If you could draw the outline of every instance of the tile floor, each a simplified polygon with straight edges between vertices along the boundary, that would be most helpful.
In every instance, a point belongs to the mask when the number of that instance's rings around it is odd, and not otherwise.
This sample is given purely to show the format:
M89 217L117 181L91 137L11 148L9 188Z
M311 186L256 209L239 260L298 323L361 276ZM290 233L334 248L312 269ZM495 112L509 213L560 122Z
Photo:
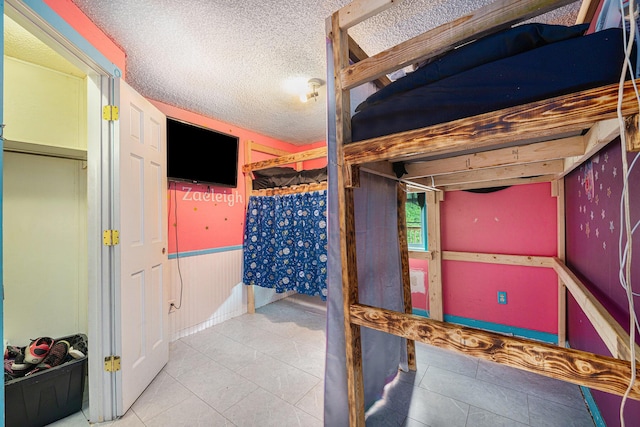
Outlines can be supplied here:
M323 380L325 337L325 311L319 300L296 296L260 308L256 314L238 317L171 344L169 362L153 382L122 419L98 426L121 427L158 426L299 426L310 427L323 425ZM387 389L384 399L369 410L367 426L594 426L578 387L565 383L420 344L417 348L418 371L400 375ZM81 412L53 424L58 427L87 427L86 417Z

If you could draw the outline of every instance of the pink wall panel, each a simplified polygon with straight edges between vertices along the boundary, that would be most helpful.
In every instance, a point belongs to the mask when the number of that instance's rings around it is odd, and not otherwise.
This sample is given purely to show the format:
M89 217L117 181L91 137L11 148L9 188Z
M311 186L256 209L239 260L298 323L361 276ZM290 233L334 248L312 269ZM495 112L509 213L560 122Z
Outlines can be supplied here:
M550 183L543 183L510 187L500 191L482 194L462 191L447 192L441 206L441 238L443 251L452 251L524 255L555 256L557 252L557 237L556 198L551 195ZM443 261L443 303L445 315L454 316L553 334L557 333L557 275L550 269L463 262ZM428 282L426 261L410 260L411 269L423 271L425 275L425 293L412 292L413 308L428 310ZM507 292L507 305L498 304L497 291Z
M550 183L537 184L516 186L492 193L482 194L460 191L448 192L442 205L441 217L442 229L442 246L444 250L525 255L554 256L557 252L556 225L556 199L551 196Z
M413 308L423 310L429 310L428 291L428 263L426 260L410 259L409 262L410 266L410 270L422 272L424 276L425 293L412 291L412 304Z
M446 314L553 334L557 333L557 276L552 269L488 264L445 261L442 268L443 274L443 305ZM498 304L497 291L507 292L507 304Z

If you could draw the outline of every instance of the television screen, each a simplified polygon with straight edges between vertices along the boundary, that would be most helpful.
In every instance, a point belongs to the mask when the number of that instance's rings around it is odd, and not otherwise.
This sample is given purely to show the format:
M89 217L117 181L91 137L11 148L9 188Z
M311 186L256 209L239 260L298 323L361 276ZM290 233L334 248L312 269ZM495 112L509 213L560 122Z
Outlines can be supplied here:
M237 187L238 147L238 138L198 126L167 118L167 175L169 180L183 181L229 187Z

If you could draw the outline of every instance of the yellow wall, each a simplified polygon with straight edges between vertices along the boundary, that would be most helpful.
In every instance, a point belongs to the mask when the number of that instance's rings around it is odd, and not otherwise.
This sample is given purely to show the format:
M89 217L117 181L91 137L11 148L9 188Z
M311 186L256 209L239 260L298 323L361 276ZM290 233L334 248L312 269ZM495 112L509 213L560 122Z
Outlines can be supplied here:
M5 130L5 138L9 140L85 150L87 146L86 87L85 79L56 71L13 58L5 56L4 114Z
M88 325L87 196L87 179L86 162L47 156L4 152L3 221L4 269L5 300L4 305L4 337L13 345L26 345L32 339L42 336L57 337L79 333L87 333ZM4 101L5 138L11 142L38 144L44 147L35 151L42 153L61 152L50 147L87 151L87 110L86 79L11 57L5 56ZM24 146L17 143L18 150Z
M4 338L14 345L25 345L39 336L58 337L87 331L88 284L87 249L87 187L85 162L81 161L18 153L4 152L4 215L3 224L5 300L4 305Z

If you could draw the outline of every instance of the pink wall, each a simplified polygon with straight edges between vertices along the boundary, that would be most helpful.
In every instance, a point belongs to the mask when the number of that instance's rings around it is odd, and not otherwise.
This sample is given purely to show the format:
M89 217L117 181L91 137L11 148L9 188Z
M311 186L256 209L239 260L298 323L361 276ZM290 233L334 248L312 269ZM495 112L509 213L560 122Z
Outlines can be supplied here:
M410 259L409 262L411 271L417 271L422 273L424 278L425 289L425 293L420 292L412 291L412 307L416 309L423 310L429 310L428 290L428 263L426 260Z
M167 116L239 137L240 142L239 153L238 184L237 188L228 188L180 183L171 183L169 193L169 253L176 253L176 213L178 218L177 227L177 242L179 252L194 251L241 245L243 239L246 197L243 174L241 168L245 158L244 147L245 141L251 140L257 143L292 152L299 152L310 148L296 146L192 112L177 108L158 101L150 101ZM253 153L251 161L259 161L273 156ZM305 168L315 167L318 163L326 165L326 160L322 159L318 162L305 162ZM325 142L318 142L312 147L323 146Z
M449 251L546 256L555 256L557 252L557 237L556 198L552 197L550 184L543 183L511 187L497 192L483 194L461 191L447 192L441 206L441 230L442 250ZM557 333L557 277L551 269L463 262L444 261L442 266L444 314L554 334ZM428 298L424 295L413 293L414 308L428 309ZM411 268L425 271L425 281L427 268L425 261L411 260ZM507 291L507 305L497 304L497 291Z
M622 161L622 152L619 139L616 139L565 178L566 210L566 238L567 264L578 276L618 323L628 332L630 311L625 290L619 282L619 243L621 227L621 199L623 186ZM571 347L607 356L611 354L574 299L569 295L567 314L567 334ZM620 397L602 392L592 391L594 399L607 426L619 426ZM631 227L640 220L640 170L636 165L629 176ZM635 234L632 253L633 261L631 276L633 291L638 292L640 241ZM628 425L640 419L640 401L629 400L626 404L625 419ZM640 316L640 297L636 297L634 301L636 316ZM625 153L630 165L638 153ZM623 236L623 246L626 240Z
M126 77L126 56L123 50L107 35L100 29L70 0L43 0L43 1L90 43L119 68L122 72L122 77Z

